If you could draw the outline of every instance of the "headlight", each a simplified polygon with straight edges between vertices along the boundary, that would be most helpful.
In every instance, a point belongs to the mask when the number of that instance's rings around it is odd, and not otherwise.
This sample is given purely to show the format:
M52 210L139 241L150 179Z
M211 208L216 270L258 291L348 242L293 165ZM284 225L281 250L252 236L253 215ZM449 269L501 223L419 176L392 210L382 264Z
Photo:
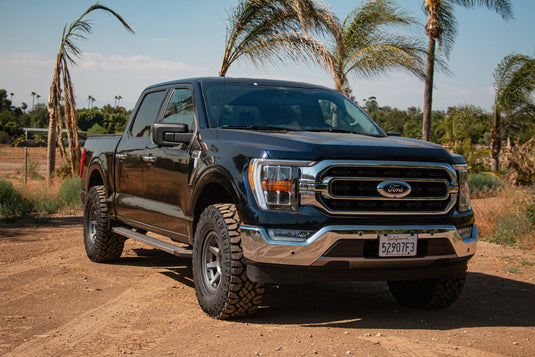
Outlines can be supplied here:
M309 162L295 161L276 160L254 159L250 163L248 176L250 185L255 195L256 200L259 207L266 210L276 210L297 211L299 202L298 197L299 166L308 166Z
M470 198L468 178L468 170L467 172L468 167L464 165L459 165L454 167L457 171L458 177L459 192L458 207L458 212L465 212L471 210L470 202Z

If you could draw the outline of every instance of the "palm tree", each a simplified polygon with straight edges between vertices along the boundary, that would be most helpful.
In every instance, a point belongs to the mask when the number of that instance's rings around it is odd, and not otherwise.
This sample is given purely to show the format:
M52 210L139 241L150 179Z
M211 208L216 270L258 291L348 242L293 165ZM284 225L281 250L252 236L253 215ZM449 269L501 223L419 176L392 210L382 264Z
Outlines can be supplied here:
M25 111L28 107L28 105L24 102L21 103L21 108L25 114Z
M80 57L81 51L75 41L81 38L83 39L92 32L92 24L83 18L95 10L102 10L109 14L113 15L130 32L134 32L121 16L111 9L97 2L91 6L75 21L68 25L64 26L58 53L56 59L56 64L54 70L52 83L50 87L48 105L49 117L49 128L47 158L47 181L50 185L52 181L55 168L56 139L59 135L59 140L60 152L70 163L71 173L74 177L79 171L80 158L81 154L77 130L77 117L75 109L75 101L74 90L69 70L69 64L75 64L75 57ZM63 95L64 115L64 124L67 130L67 137L69 144L69 156L65 151L61 138L61 134L63 125L62 120L59 120L61 115L61 102Z
M35 106L34 99L35 101L36 92L31 92L32 100L32 110L36 109L35 108Z
M256 65L275 60L281 61L286 58L296 61L310 58L319 63L325 62L322 57L324 48L317 40L310 35L311 30L320 33L330 33L339 34L339 22L328 7L324 3L313 0L240 0L231 13L228 20L226 45L219 76L225 76L230 66L239 59L244 56Z
M349 14L344 20L341 26L341 35L331 53L332 60L325 64L334 80L336 89L349 96L351 92L347 78L350 73L356 74L361 77L368 78L394 68L405 70L424 79L424 59L425 49L420 44L420 40L392 33L395 28L412 26L417 24L416 20L410 17L390 0L370 0L363 3Z
M38 94L36 95L37 103L38 108L39 106L40 102L39 104L39 98L42 97Z
M425 80L423 117L422 132L423 140L429 140L430 135L431 119L435 54L436 43L437 39L439 43L439 49L447 56L451 50L457 31L457 22L452 9L456 5L471 9L477 6L484 6L496 12L503 18L507 20L513 18L511 0L424 0L424 5L428 18L425 27L425 32L429 39L428 44L427 60Z
M114 98L116 98L116 107L118 107L120 103L120 101L123 97L120 95L118 95Z
M535 105L532 100L531 95L535 89L535 58L519 54L511 54L502 59L495 70L494 75L495 100L494 107L494 125L491 131L491 170L496 173L499 169L499 157L501 149L501 125L503 120L502 115L506 118L511 117L519 111L523 110L527 107L534 111Z
M11 105L13 105L13 100L12 99L14 95L14 93L12 92L10 92L10 97Z
M88 100L88 109L91 109L92 107L93 102L94 104L95 98L90 95L89 94L87 98Z

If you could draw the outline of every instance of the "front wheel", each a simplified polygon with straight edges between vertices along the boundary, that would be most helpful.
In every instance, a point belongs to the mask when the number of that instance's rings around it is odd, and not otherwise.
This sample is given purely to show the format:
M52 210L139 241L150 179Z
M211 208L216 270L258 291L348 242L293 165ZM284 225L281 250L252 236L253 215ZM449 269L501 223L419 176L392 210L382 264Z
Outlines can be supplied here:
M94 186L89 189L85 205L83 221L84 229L84 242L87 255L93 262L100 262L111 261L117 259L121 256L124 246L125 238L122 237L112 232L111 225L106 204L106 199L104 186Z
M246 264L242 252L239 229L240 223L238 214L233 204L217 204L207 207L200 217L196 230L193 245L193 275L196 293L200 306L209 316L220 319L235 318L249 316L255 313L262 301L264 289L263 284L250 281L246 273Z
M400 281L389 281L388 284L390 290L397 301L403 305L425 309L440 309L445 308L453 304L459 297L463 289L465 281L466 275L464 274L458 276L446 278L422 280Z

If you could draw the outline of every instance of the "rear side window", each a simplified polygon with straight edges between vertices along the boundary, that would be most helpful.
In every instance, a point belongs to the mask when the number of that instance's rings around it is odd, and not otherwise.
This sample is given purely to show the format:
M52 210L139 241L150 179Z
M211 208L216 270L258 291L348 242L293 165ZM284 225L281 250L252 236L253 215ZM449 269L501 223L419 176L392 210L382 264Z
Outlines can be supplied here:
M186 124L190 132L192 132L195 115L192 93L190 89L181 88L175 90L171 99L166 109L162 122L172 124Z
M156 120L158 113L159 109L161 105L165 95L165 91L160 91L156 92L148 93L144 98L137 113L130 131L132 137L139 138L149 138L151 133L151 126Z

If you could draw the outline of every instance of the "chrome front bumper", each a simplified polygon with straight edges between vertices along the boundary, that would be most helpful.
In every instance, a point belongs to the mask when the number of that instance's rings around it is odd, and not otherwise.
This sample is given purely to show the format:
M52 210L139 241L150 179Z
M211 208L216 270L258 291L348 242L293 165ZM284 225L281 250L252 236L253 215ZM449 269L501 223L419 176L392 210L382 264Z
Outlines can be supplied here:
M241 239L243 252L246 259L254 263L310 267L321 267L333 262L347 262L350 269L389 269L426 267L438 261L453 261L467 260L475 253L478 233L477 227L473 226L462 231L463 238L456 227L448 225L434 226L357 226L345 225L327 226L312 234L304 241L272 239L265 228L241 225ZM399 257L381 258L330 256L325 255L333 245L341 240L377 240L380 234L388 234L390 233L414 233L418 235L418 241L425 239L448 239L455 253L443 255L437 255L417 257Z

